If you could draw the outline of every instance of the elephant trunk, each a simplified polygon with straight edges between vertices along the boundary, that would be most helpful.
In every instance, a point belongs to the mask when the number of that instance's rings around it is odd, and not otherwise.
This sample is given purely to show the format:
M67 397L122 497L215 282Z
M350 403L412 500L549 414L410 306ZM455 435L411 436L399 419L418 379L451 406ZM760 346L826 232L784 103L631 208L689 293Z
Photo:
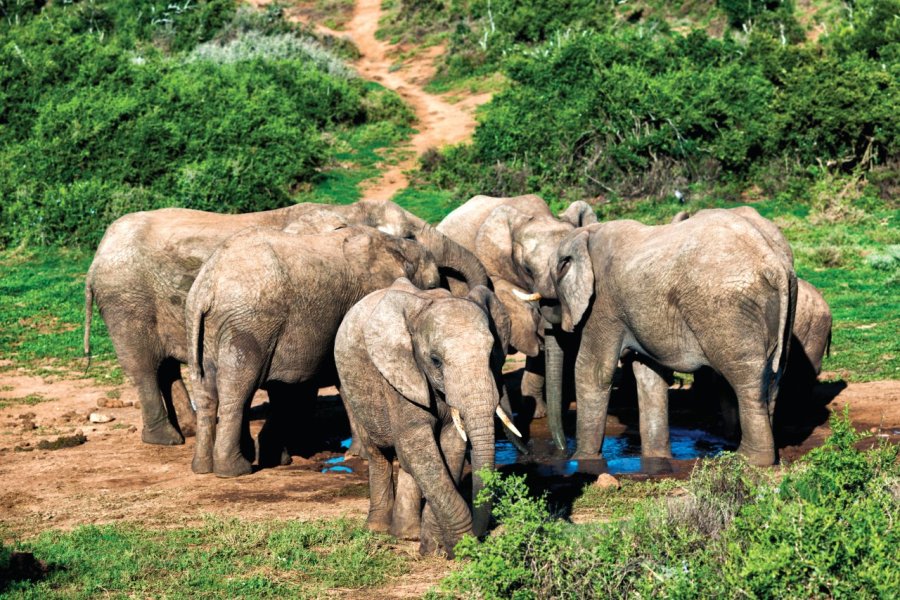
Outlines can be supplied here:
M472 446L471 455L472 473L473 525L473 531L476 536L480 536L487 532L491 513L491 505L486 503L479 506L475 505L479 492L485 487L480 474L482 469L494 470L495 464L495 440L494 435L493 412L490 418L480 417L469 417L475 421L471 425L467 425L468 433Z
M495 465L495 439L494 418L499 402L498 391L493 378L486 365L480 369L469 368L461 370L459 374L466 377L448 377L447 401L453 407L457 407L460 411L471 447L471 461L473 482L472 487L473 500L472 527L475 535L480 536L486 532L491 514L490 503L475 507L475 501L484 484L478 472L484 469L493 470ZM483 376L476 375L479 371L483 372ZM456 385L449 385L452 380Z
M559 450L565 452L567 447L562 420L562 391L563 369L563 352L557 336L560 332L558 327L547 324L544 340L545 360L545 383L546 387L545 398L547 409L548 424L554 441Z
M465 248L427 224L418 233L417 240L433 254L442 274L464 279L469 289L479 285L491 287L490 279L484 267L475 255Z

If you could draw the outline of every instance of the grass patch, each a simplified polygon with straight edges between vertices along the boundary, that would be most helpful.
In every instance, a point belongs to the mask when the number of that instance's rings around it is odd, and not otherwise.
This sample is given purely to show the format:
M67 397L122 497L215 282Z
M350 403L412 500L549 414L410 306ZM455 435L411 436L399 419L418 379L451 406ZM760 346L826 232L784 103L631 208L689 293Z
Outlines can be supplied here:
M34 405L54 399L52 398L47 398L40 394L30 394L24 397L4 398L0 398L0 409L1 409L16 405Z
M40 581L12 581L6 583L5 598L54 598L91 597L97 595L143 597L317 597L332 589L363 589L378 585L405 570L405 560L399 555L391 552L386 538L369 532L360 521L343 519L330 521L305 522L283 521L247 522L210 518L200 526L158 530L144 529L138 523L80 527L70 532L51 531L15 545L5 551L29 552L48 566L49 573ZM0 563L0 575L7 565Z

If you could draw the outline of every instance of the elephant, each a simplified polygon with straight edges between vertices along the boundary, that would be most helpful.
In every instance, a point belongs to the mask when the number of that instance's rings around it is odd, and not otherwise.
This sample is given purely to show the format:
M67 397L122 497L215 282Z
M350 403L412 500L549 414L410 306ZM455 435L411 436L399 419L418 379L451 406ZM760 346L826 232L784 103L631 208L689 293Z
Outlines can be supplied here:
M821 370L822 359L830 348L832 328L832 317L831 310L821 292L808 282L798 277L797 281L798 287L795 313L788 359L780 386L780 395L788 394L795 399L788 408L798 408L804 398L808 398ZM711 393L719 397L726 431L734 438L739 432L736 399L714 372L705 368L694 374L693 390L702 394ZM774 223L762 217L752 207L738 207L730 210L752 220L766 230L775 244L786 256L788 260L793 261L792 252L786 240ZM690 217L690 213L682 210L672 219L672 223L684 221Z
M418 519L419 489L427 501L421 522L420 549L424 554L443 549L452 558L454 544L466 533L483 534L487 527L491 507L480 506L472 513L458 490L468 440L472 445L473 501L483 486L478 471L494 467L494 415L511 424L510 416L500 407L500 373L510 335L509 317L495 295L485 287L475 287L466 298L455 297L444 290L421 291L402 278L389 288L369 294L348 312L335 337L335 361L341 383L341 395L356 419L359 435L369 458L370 508L367 521L369 528L399 535ZM401 467L396 500L392 484L392 456L395 451Z
M545 363L534 357L527 358L522 383L522 396L534 398L536 419L549 414L549 425L558 446L563 450L565 443L561 419L563 351L560 341L563 337L555 325L558 321L552 301L556 296L547 265L560 240L575 228L595 223L597 219L591 207L583 201L573 202L557 219L552 214L546 202L537 195L530 194L516 197L498 198L480 195L472 198L451 213L437 226L438 230L474 253L483 263L494 284L496 290L503 280L528 292L517 296L523 301L542 300L545 315L549 319L544 323ZM545 376L546 372L546 403L544 398ZM515 312L508 304L508 311Z
M738 451L756 465L771 465L777 460L771 421L780 382L787 361L797 296L797 279L777 227L760 225L758 212L748 216L747 211L711 209L676 224L649 226L629 220L607 222L575 230L559 244L551 273L560 301L563 330L582 332L574 375L578 405L575 459L602 458L601 450L613 373L623 351L634 351L643 457L670 457L666 376L669 370L693 372L704 366L711 367L729 383L737 395L742 435Z
M188 364L197 407L197 435L192 470L199 474L212 472L223 478L251 473L251 463L240 443L246 431L245 413L256 389L267 389L274 412L259 435L260 461L267 447L280 453L286 433L294 421L284 416L303 397L314 396L317 388L334 382L328 379L334 368L332 352L335 334L345 313L368 293L390 286L398 277L406 277L425 288L437 287L441 279L432 254L417 242L391 236L369 227L351 226L332 232L313 235L299 235L271 228L254 227L226 239L201 268L186 300L185 319L189 342Z
M109 331L118 359L125 373L138 390L143 418L142 440L146 443L166 445L183 443L183 434L190 434L195 426L195 415L181 375L180 365L187 362L188 351L184 315L185 298L200 268L218 246L232 235L251 226L287 227L298 233L317 233L348 225L369 225L390 234L417 240L431 251L443 271L472 285L486 285L489 280L479 261L469 252L439 233L416 216L389 201L363 200L351 205L300 204L274 210L247 214L221 214L178 208L171 208L127 214L110 225L100 243L86 278L84 353L90 358L90 331L93 302L97 304Z

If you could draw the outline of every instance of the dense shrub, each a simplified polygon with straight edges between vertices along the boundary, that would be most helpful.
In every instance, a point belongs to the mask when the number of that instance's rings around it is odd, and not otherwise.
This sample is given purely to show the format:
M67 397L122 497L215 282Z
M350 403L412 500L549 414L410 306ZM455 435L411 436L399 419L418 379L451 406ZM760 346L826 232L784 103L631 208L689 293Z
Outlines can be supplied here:
M287 204L301 184L314 180L333 152L323 132L368 121L395 118L401 111L392 97L363 83L344 63L307 34L296 32L274 12L249 14L222 0L182 4L152 3L141 10L122 0L54 5L27 19L5 23L0 55L0 247L21 242L95 244L108 223L125 212L173 205L220 211L263 210Z
M494 496L495 515L502 526L482 543L467 537L457 547L458 556L468 561L444 581L439 595L490 598L594 597L839 598L893 598L900 580L895 561L900 549L900 502L897 492L897 446L881 445L867 451L856 450L857 436L846 416L832 418L832 436L805 459L789 468L780 484L774 474L753 469L733 454L701 462L681 494L642 502L627 520L601 524L575 525L551 516L544 499L529 497L523 478L487 475L487 493Z
M771 181L773 165L793 165L796 173L820 163L846 172L888 162L900 153L900 126L894 116L900 108L899 65L880 62L858 51L793 46L765 32L755 31L742 41L729 37L717 41L704 33L651 35L635 27L603 32L569 32L543 44L513 51L502 63L511 84L487 106L470 148L453 148L423 166L427 177L434 183L464 196L475 192L504 194L540 191L548 195L569 197L665 195L692 183L763 182Z

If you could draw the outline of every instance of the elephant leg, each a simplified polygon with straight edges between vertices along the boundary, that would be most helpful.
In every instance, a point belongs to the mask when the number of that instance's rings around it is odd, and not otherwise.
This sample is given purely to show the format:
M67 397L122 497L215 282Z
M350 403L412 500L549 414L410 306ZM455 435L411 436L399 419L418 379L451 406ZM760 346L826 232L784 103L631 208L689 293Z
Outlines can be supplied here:
M397 453L401 465L415 480L433 511L441 533L441 542L445 548L451 549L448 553L452 557L452 549L456 543L464 534L472 532L472 516L467 503L462 497L446 466L432 429L427 426L407 428L403 433L403 440L397 439ZM426 541L423 537L420 551L428 551Z
M431 504L426 502L422 511L420 533L420 546L419 550L420 554L427 556L434 555L448 555L448 550L444 544L441 529Z
M213 454L218 407L218 394L214 367L209 367L203 381L193 380L194 400L196 404L197 421L196 436L192 465L192 471L197 474L212 473L214 464Z
M422 496L421 491L412 476L402 468L398 469L396 490L392 518L390 528L390 534L400 539L411 540L419 540L422 515Z
M774 438L771 419L770 404L775 404L766 397L768 389L761 385L762 373L759 378L755 381L730 382L736 393L740 420L741 434L741 441L738 448L738 452L746 457L751 464L762 466L775 464L776 456Z
M367 518L367 527L371 530L378 532L392 532L392 520L395 509L395 501L392 460L379 448L370 443L363 441L369 456L368 466L369 472L370 506Z
M577 403L578 407L576 426L577 449L573 459L591 459L602 458L601 452L605 431L610 393L621 350L624 332L617 321L602 321L598 319L588 319L584 329L575 367L575 376Z
M534 406L533 419L539 419L547 417L547 407L544 396L544 386L545 382L544 371L544 357L542 353L536 357L527 357L524 371L521 382L521 395L524 403L533 402Z
M655 362L643 357L638 357L631 363L637 386L637 392L639 411L639 425L641 440L642 456L650 458L658 457L663 458L672 458L669 435L668 408L668 380L671 372Z
M181 364L173 358L167 358L161 365L159 371L159 380L161 391L168 413L170 423L177 428L184 437L194 436L196 431L196 415L181 374Z
M132 375L138 390L143 420L142 439L144 443L159 445L179 445L184 443L184 438L172 423L163 397L159 379L159 369L154 366Z
M251 461L248 456L250 449L244 442L247 436L249 406L256 388L254 380L248 377L235 377L223 378L220 371L217 383L219 400L217 413L218 421L216 427L213 456L213 472L220 477L233 477L252 473Z

